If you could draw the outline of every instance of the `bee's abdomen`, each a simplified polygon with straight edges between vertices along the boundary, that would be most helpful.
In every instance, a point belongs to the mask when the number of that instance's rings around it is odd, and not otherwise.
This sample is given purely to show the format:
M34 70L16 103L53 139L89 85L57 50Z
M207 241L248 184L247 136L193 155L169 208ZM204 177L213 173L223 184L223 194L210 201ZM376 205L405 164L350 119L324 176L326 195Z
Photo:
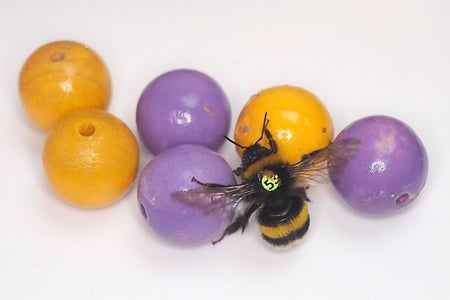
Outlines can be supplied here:
M309 217L307 204L303 200L297 199L291 202L288 210L282 213L278 213L271 208L265 207L260 213L258 218L259 220L259 228L264 239L273 246L285 246L301 238L307 231L309 227Z

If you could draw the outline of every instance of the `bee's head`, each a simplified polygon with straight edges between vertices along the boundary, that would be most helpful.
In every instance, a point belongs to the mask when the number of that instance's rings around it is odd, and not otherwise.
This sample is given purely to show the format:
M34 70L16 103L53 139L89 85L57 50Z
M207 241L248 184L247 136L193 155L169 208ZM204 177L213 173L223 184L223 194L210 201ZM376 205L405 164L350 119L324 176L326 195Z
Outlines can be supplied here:
M269 140L272 140L272 136L267 128L269 121L267 118L267 111L264 116L263 126L262 127L261 134L254 144L250 146L243 146L236 142L225 136L226 139L234 145L243 149L242 160L241 168L240 166L237 170L234 170L238 172L235 174L240 174L247 169L247 168L261 159L270 155L276 153L276 146L275 142L270 142L271 149L264 147L259 144L265 135Z
M271 150L256 143L256 144L244 148L245 150L243 151L242 160L242 164L241 166L243 170L246 170L248 167L264 157L265 157L272 154Z

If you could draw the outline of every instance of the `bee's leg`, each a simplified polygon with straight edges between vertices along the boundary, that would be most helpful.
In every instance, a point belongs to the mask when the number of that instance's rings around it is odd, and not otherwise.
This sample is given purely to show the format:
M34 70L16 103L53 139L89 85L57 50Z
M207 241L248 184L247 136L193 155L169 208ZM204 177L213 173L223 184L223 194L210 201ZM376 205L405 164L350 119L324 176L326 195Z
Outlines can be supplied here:
M245 211L244 215L240 217L242 231L243 233L248 223L250 216L259 208L261 204L257 202L255 202Z
M191 181L203 186L210 187L225 187L225 185L218 184L214 183L205 183L196 179L195 177L192 177Z
M219 242L227 235L233 234L234 233L241 228L243 233L248 223L248 221L251 215L259 208L260 204L261 203L253 203L244 213L244 214L240 216L232 223L227 227L222 235L219 239L212 242L213 246L214 245Z
M241 226L241 225L237 219L236 221L232 223L227 227L223 233L220 238L214 241L212 241L213 246L214 245L222 240L225 236L233 233L237 231Z

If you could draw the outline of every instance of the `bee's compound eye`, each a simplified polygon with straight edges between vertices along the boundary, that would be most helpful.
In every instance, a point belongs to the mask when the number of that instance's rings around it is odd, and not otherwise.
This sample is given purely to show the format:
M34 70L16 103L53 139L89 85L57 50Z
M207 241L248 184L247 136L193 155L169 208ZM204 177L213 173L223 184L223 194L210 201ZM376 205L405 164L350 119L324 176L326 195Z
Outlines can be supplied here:
M261 179L262 179L261 182L263 188L268 191L273 191L277 189L280 185L280 180L278 175L276 174L271 174L269 175L263 175Z

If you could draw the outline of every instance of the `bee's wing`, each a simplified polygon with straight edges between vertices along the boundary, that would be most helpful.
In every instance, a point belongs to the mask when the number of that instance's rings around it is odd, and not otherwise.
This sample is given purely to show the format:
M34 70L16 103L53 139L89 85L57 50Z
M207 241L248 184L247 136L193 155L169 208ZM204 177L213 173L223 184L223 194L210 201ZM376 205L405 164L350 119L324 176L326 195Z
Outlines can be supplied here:
M294 177L299 185L303 187L307 187L310 185L318 183L326 183L329 181L328 170L331 165L336 169L341 168L349 159L355 155L360 145L360 141L356 139L346 139L331 144L325 148L313 152L304 156L301 161L293 165L292 177Z
M254 194L256 191L248 184L244 184L228 186L212 185L207 184L198 188L180 191L173 194L175 198L183 203L200 209L209 214L212 213L218 215L225 215L234 210L238 204L240 202L249 196Z
M330 149L331 148L328 147L318 150L304 156L301 161L293 165L292 166L292 176L296 181L297 184L302 187L306 187L319 183L326 183L329 181L328 176L327 159L330 153Z

